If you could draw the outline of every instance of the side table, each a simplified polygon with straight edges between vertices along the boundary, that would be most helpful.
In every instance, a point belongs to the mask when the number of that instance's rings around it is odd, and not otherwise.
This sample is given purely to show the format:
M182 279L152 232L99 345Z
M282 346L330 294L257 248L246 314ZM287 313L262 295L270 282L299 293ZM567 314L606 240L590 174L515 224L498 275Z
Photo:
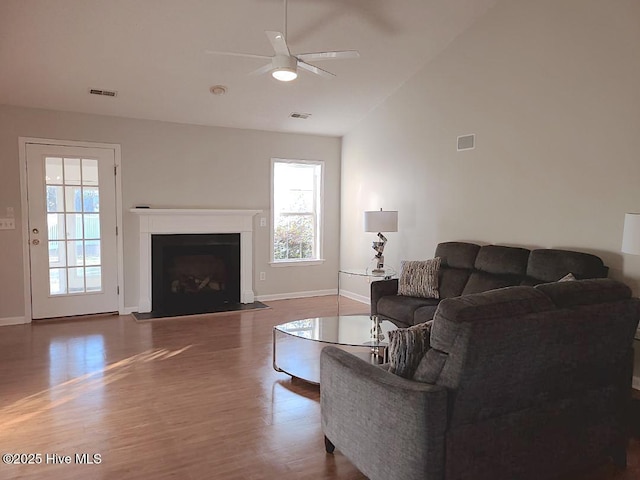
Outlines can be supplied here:
M338 272L338 290L337 294L338 308L338 314L340 309L341 276L342 275L346 275L354 277L360 277L366 279L368 283L373 281L388 280L394 278L397 274L396 270L390 267L385 268L383 273L372 273L369 269L361 268L340 268Z
M396 270L390 267L385 268L383 273L373 273L368 269L359 269L343 268L339 269L338 276L338 298L340 295L340 288L341 284L340 279L341 274L366 278L369 282L374 281L382 280L386 280L394 278L397 274Z

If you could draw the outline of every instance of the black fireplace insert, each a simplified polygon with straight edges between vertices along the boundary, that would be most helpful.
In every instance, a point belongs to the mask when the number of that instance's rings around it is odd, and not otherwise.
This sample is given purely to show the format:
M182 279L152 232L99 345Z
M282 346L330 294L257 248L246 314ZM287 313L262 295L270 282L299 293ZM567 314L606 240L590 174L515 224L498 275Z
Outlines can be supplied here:
M155 234L151 236L152 248L152 312L160 314L182 315L213 312L228 304L238 304L240 300L240 233L224 233L222 234Z

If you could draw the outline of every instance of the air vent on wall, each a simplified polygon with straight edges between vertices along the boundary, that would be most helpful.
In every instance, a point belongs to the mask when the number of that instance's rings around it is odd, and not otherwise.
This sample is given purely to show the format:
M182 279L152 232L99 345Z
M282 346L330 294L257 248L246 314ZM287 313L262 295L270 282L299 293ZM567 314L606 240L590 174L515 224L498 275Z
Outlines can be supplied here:
M467 134L469 135L457 136L457 151L469 150L475 148L475 134Z
M116 97L117 93L116 91L103 90L99 89L90 89L89 92L90 94L97 95L112 97Z
M307 119L313 114L306 113L302 113L294 112L290 114L291 119L292 118L303 119Z

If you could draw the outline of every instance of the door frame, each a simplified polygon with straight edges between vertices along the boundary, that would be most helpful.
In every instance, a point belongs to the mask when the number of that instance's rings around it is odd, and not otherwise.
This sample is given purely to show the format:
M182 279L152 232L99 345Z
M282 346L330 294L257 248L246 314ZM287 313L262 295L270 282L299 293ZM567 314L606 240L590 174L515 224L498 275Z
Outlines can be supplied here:
M124 302L124 274L123 251L122 204L121 171L121 146L117 144L51 139L31 137L18 137L21 200L23 259L25 315L25 323L31 323L32 319L31 284L31 276L29 242L29 221L27 191L27 178L26 145L33 144L74 147L99 148L113 150L116 169L114 179L116 192L116 225L118 233L116 240L117 270L117 282L119 290L118 299L118 311L121 316L125 313Z

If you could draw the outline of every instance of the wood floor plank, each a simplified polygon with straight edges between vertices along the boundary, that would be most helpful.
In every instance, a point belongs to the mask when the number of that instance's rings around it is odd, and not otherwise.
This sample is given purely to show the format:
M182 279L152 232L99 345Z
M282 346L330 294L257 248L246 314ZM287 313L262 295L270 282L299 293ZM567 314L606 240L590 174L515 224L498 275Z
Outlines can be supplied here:
M326 455L320 425L319 388L272 370L272 326L292 320L337 314L338 306L335 296L269 302L269 309L139 322L130 315L57 320L2 328L0 338L0 453L101 454L101 464L91 465L70 464L0 465L0 479L132 479L224 479L261 480L338 479L359 480L364 478L337 449L334 455ZM629 469L617 473L611 465L574 477L592 480L628 480L639 478L640 444L635 439L629 447ZM340 314L367 313L367 305L341 298Z

